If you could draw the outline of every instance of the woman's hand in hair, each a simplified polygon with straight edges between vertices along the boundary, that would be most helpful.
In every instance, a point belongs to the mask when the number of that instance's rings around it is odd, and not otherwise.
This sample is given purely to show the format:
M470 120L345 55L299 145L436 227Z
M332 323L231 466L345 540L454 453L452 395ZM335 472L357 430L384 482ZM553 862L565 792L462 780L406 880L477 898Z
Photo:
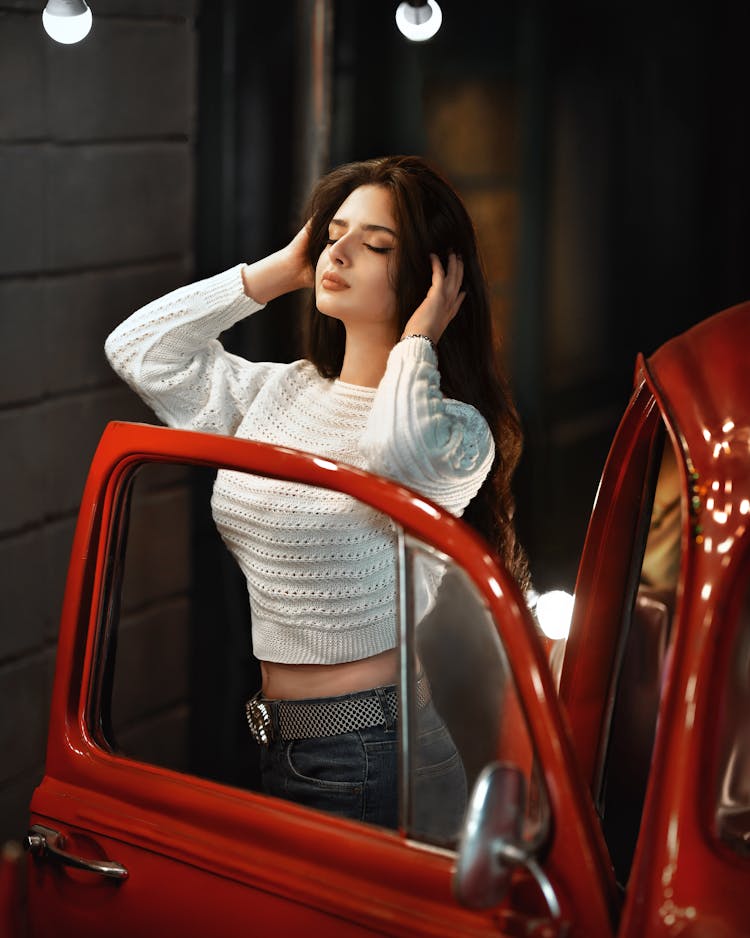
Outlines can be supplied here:
M308 257L309 237L308 227L306 224L284 248L258 261L243 267L242 274L245 293L259 303L264 304L277 297L298 289L311 288L314 284L314 273Z
M446 327L458 312L466 294L461 289L464 270L463 261L451 252L445 270L436 254L430 254L432 269L432 282L424 300L409 319L403 331L403 336L414 334L426 336L437 344Z

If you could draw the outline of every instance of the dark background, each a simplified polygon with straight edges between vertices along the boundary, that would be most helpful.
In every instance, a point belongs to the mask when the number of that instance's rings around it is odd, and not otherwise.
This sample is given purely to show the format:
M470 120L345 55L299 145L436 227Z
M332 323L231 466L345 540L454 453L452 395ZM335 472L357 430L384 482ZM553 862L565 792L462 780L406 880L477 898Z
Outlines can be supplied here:
M699 12L677 4L444 2L444 28L426 44L407 43L394 27L391 3L332 3L330 164L387 153L418 152L430 157L460 189L477 221L509 370L527 434L526 457L517 477L518 520L538 587L573 586L579 550L609 440L628 398L637 354L647 354L700 319L750 296L747 83L744 46L750 20L745 3L718 3ZM220 157L215 148L227 126L218 127L214 95L201 100L197 265L201 274L280 245L299 224L300 188L294 181L301 148L298 96L305 77L293 68L299 37L292 28L281 29L277 10L239 3L237 10L231 137L235 155L234 214L219 216L213 187ZM297 354L282 313L264 325L264 337L276 357ZM202 53L202 88L216 70L216 50L207 45ZM224 15L220 3L201 13L198 26L206 32ZM238 346L255 344L255 337L238 338Z
M444 28L429 44L410 44L394 28L395 4L381 0L304 0L282 5L231 0L97 0L93 32L80 46L58 47L42 33L37 0L0 0L0 436L2 440L0 529L0 839L22 835L30 793L42 770L57 626L72 532L88 463L107 419L154 419L112 375L102 355L104 338L129 312L168 289L276 249L298 229L300 207L314 172L347 160L397 152L421 152L445 172L461 192L477 225L504 355L524 424L527 449L516 480L518 522L537 588L573 587L577 562L608 445L630 393L636 357L722 308L750 298L747 67L748 6L742 2L689 5L642 3L443 2ZM241 587L198 513L191 557L180 548L185 504L205 505L205 485L174 479L148 493L159 521L142 540L185 569L172 571L166 593L150 588L128 616L134 659L147 669L154 633L185 614L179 593L198 598L190 667L223 676L228 651L244 661L248 648ZM260 359L297 357L295 300L279 301L225 338L234 350ZM240 665L225 673L226 698L198 701L202 721L193 731L211 737L205 761L215 769L241 727L221 722L249 679ZM146 737L182 724L179 699L144 708L133 676L133 733ZM315 112L312 79L316 15L325 23L324 109ZM226 577L226 610L213 607L201 583Z

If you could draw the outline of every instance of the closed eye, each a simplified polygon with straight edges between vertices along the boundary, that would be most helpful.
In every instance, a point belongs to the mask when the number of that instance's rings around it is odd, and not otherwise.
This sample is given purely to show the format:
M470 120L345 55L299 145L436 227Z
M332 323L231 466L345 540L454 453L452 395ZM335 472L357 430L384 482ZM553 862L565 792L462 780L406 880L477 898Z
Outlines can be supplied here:
M364 242L364 246L369 250L375 253L380 254L385 254L389 253L394 249L391 247L379 247L365 243ZM338 239L330 237L325 242L328 247L336 243Z

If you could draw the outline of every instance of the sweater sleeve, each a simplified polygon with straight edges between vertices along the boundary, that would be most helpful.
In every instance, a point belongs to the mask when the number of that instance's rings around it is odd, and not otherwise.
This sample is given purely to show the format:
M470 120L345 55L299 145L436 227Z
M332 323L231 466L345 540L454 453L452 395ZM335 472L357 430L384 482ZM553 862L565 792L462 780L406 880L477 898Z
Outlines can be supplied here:
M230 270L171 292L136 311L110 334L105 343L105 353L112 367L124 381L136 391L162 421L170 426L216 433L233 434L252 400L271 373L282 366L270 363L252 363L225 351L217 338L220 333L263 306L244 294L240 264Z
M436 354L427 340L415 338L397 343L390 353L385 373L377 389L372 409L360 443L372 470L409 485L459 517L479 490L490 470L494 457L494 440L486 420L473 406L446 398L441 394Z

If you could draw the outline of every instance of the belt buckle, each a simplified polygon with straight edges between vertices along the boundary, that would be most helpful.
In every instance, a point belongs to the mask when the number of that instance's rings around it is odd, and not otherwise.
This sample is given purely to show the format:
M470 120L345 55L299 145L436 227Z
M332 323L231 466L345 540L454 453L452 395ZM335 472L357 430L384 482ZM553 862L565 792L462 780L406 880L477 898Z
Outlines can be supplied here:
M265 702L261 699L262 691L258 691L254 696L247 700L245 707L247 720L251 734L259 745L268 746L273 738L273 727L269 709Z

